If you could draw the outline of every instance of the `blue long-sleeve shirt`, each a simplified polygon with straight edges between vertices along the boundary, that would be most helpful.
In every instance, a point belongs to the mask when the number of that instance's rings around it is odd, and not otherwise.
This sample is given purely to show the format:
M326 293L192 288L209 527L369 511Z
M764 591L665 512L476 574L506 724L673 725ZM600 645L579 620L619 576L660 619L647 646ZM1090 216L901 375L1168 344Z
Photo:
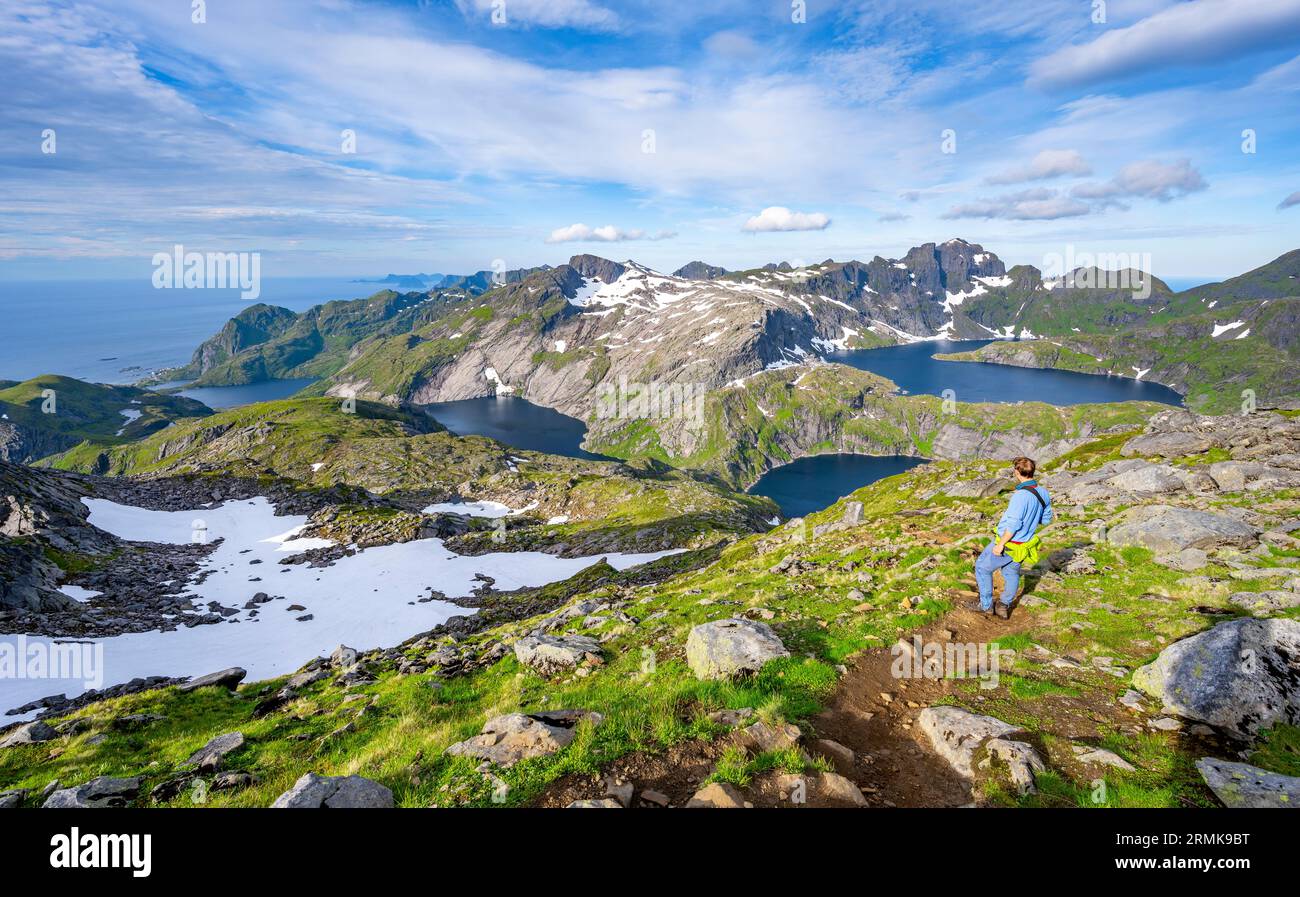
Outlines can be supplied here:
M1025 542L1032 538L1038 526L1051 523L1054 518L1050 495L1039 485L1036 490L1046 504L1044 508L1026 487L1038 485L1032 480L1019 485L1010 500L1007 508L998 523L997 530L998 535L1010 531L1012 541Z

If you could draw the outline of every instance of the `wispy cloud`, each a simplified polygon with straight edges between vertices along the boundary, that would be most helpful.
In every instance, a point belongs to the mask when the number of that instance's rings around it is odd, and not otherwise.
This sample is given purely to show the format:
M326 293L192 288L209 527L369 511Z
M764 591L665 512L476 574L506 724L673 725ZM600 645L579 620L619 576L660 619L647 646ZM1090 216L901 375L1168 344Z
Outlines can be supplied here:
M650 235L639 229L624 230L611 225L593 228L581 223L577 223L551 231L546 243L579 242L618 242L642 240L664 240L676 236L675 232L663 230Z
M498 27L517 25L557 28L569 27L598 30L613 30L619 25L619 18L612 10L586 0L456 0L457 5L466 17Z
M1063 150L1044 150L1035 155L1031 161L1025 164L1007 169L985 179L988 184L1012 184L1038 180L1043 180L1068 175L1091 175L1091 168L1080 153L1076 150L1067 149Z
M949 219L976 218L1018 220L1053 220L1087 215L1093 210L1088 204L1061 194L1058 190L1046 188L1033 188L1023 191L956 205L941 217Z
M1166 202L1185 195L1207 189L1207 185L1200 172L1185 158L1172 163L1163 163L1157 160L1145 160L1128 164L1113 178L1107 182L1083 184L1072 189L1072 195L1079 198L1107 200L1129 198L1143 198Z
M1049 88L1084 86L1166 68L1222 62L1271 47L1300 44L1300 0L1189 0L1162 10L1127 27L1107 30L1090 42L1063 48L1035 62L1030 69L1032 79Z
M1278 204L1278 210L1282 210L1300 205L1300 191L1296 191L1285 198Z

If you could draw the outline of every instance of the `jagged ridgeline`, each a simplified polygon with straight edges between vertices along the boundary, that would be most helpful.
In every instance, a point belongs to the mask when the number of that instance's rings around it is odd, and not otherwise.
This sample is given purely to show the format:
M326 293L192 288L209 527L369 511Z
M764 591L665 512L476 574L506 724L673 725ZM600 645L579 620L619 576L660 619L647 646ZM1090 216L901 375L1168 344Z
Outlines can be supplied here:
M195 377L200 385L232 385L279 378L320 377L314 391L398 403L426 403L512 393L595 424L601 391L650 384L675 384L715 392L759 372L840 349L869 348L943 336L958 338L1019 337L1021 342L993 344L980 352L981 360L1136 377L1172 386L1198 411L1237 409L1247 389L1261 407L1293 404L1300 385L1297 339L1300 252L1293 252L1238 278L1177 293L1147 272L1091 266L1055 273L1024 265L1009 268L993 253L962 239L916 247L902 257L730 271L697 260L669 275L584 254L563 265L445 279L436 289L404 293L384 291L362 300L328 303L301 313L260 305L246 310L197 350L190 365L163 377ZM683 433L660 434L669 457L688 457L698 449ZM636 433L601 436L608 444L635 438Z

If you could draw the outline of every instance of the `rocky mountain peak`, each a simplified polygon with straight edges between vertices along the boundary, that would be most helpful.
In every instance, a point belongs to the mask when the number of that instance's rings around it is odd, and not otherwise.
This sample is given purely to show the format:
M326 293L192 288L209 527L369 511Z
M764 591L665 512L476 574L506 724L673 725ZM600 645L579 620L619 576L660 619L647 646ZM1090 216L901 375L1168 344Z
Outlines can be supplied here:
M585 277L597 279L605 283L614 283L626 272L627 266L601 257L589 254L580 254L572 257L568 262L569 266L577 271Z
M712 280L727 274L727 269L697 260L690 262L673 272L673 276L694 280Z

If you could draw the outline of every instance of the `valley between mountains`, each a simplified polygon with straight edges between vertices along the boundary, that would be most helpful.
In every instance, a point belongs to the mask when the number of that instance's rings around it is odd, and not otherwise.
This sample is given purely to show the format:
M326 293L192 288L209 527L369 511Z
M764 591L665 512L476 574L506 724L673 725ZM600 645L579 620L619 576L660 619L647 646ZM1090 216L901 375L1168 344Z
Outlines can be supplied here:
M1080 269L1053 279L960 239L884 259L729 271L697 261L671 274L585 255L553 267L445 278L436 287L323 304L304 312L254 305L197 348L190 363L132 388L86 383L52 374L0 388L0 711L0 806L845 806L1280 806L1300 801L1300 250L1232 280L1177 293L1147 273ZM906 394L887 378L840 362L844 353L921 342L955 361L1136 378L1176 389L1186 407L1139 401L1053 405L1022 394L1001 402L966 401L960 376L949 395ZM971 566L1006 502L1008 458L1037 457L1059 514L1009 623L970 613ZM438 402L516 397L582 421L588 457L564 456L450 431L438 419ZM822 454L905 455L923 463L897 475L859 485L799 519L748 488L773 468ZM296 378L316 380L295 397L215 411L165 385L234 386ZM977 676L927 675L926 659L992 651L997 663ZM52 675L61 651L90 665L74 675ZM995 340L967 352L957 339Z

